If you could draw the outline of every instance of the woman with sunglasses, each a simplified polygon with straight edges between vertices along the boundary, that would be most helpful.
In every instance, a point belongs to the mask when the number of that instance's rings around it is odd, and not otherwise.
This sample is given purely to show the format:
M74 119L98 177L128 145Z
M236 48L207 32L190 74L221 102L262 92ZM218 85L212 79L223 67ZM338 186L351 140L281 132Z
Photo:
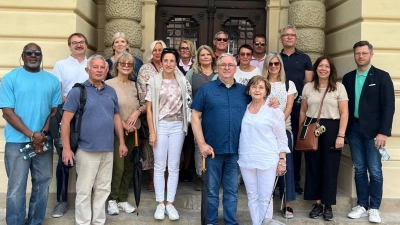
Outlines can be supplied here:
M325 220L329 221L333 219L332 205L336 205L337 182L341 156L348 119L348 98L347 93L343 84L337 81L337 73L332 58L325 56L320 56L313 65L313 75L312 82L306 84L303 89L302 95L303 97L300 112L299 125L304 123L308 124L311 119L314 123L319 113L319 108L322 103L322 110L320 116L320 125L325 127L326 131L315 135L319 136L318 145L318 151L305 152L306 171L304 197L305 200L316 200L312 210L308 216L315 219L322 215Z
M239 56L238 54L240 64L239 65L236 70L234 77L236 81L236 82L240 83L244 85L247 85L248 81L254 76L259 75L261 75L261 70L257 67L250 65L253 53L253 49L250 45L246 44L243 44L239 49Z
M217 78L217 70L216 59L213 52L212 48L206 45L201 45L198 50L194 61L192 69L187 72L186 77L192 87L193 99L194 99L198 91L202 85L208 82ZM202 165L202 156L197 142L195 142L195 153L194 158L197 177L195 188L196 191L201 191L201 177L202 173L201 169ZM193 131L189 128L188 137L191 132L193 137Z
M166 213L170 220L179 220L179 215L173 204L175 198L179 176L179 169L180 159L184 138L187 133L188 125L187 110L188 110L186 94L191 95L191 87L186 78L177 72L176 67L179 57L178 53L175 49L165 48L161 54L162 71L150 78L146 85L146 95L147 119L149 127L149 144L153 147L154 157L154 181L156 200L159 203L156 209L154 216L155 220L163 220ZM167 206L164 205L165 180L164 171L168 166L167 191Z
M280 54L276 52L272 52L267 55L264 62L263 71L263 76L266 77L271 85L271 92L270 96L278 99L280 103L279 108L284 114L285 125L286 129L286 135L288 139L288 146L291 152L293 152L293 136L291 126L291 120L290 115L295 97L297 96L297 89L292 81L287 80L282 60ZM286 175L279 178L278 182L279 184L280 198L285 200L285 205L282 211L284 217L289 219L293 218L293 210L290 206L290 202L295 200L296 198L294 182L293 159L293 155L289 153L290 154L286 154L286 158L280 160L281 162L286 164Z
M162 67L161 60L161 54L163 50L166 46L162 40L156 40L151 43L149 50L150 54L148 58L148 63L145 64L140 68L137 80L137 82L139 89L139 95L142 97L146 96L146 84L149 79L160 72ZM148 185L148 190L154 193L154 184L153 180L154 170L154 160L153 149L149 144L148 139L143 139L141 145L144 155L146 159L142 164L142 168L144 171L149 170L149 175L150 181Z
M178 64L177 67L182 73L184 75L186 74L188 70L192 68L192 57L194 57L195 53L195 51L193 43L189 40L183 40L179 45L179 51L180 59Z
M114 138L114 154L113 169L111 185L111 190L108 203L108 214L113 215L118 215L120 210L130 214L136 210L131 204L127 202L129 184L133 176L134 166L130 161L130 156L134 147L134 135L133 131L140 128L141 123L138 118L145 109L144 103L144 99L141 100L142 104L141 105L138 99L138 94L135 83L132 81L133 69L135 65L135 61L132 55L126 52L122 52L115 60L115 64L111 72L113 78L105 81L106 84L114 88L117 94L121 117L122 121L122 125L126 134L125 139L125 143L128 149L128 154L124 157L121 158L119 154L119 142L118 138Z
M106 80L114 78L113 77L111 73L113 69L113 65L116 59L119 55L120 54L124 52L129 52L129 42L124 32L118 32L114 34L112 44L113 53L112 53L111 57L106 60L109 65L109 71L107 75ZM134 71L134 75L130 78L131 80L136 81L137 76L140 68L143 64L143 62L139 59L135 57L134 58L134 62L135 60L133 71Z

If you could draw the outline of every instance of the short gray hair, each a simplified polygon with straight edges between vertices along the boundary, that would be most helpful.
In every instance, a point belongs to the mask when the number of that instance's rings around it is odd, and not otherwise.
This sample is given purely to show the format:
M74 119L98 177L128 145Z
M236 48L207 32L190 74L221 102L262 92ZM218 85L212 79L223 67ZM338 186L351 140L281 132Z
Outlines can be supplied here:
M218 67L220 64L220 60L221 62L222 58L227 57L231 57L233 60L235 66L237 66L237 63L236 59L232 54L228 53L224 53L222 54L218 57L217 64Z
M87 59L87 68L90 68L90 64L92 60L99 59L103 60L105 64L106 69L108 66L108 64L102 55L96 54L95 54L91 56Z
M292 29L297 35L297 30L295 26L293 25L287 24L289 25L287 25L282 29L281 29L279 38L280 37L282 37L285 31L289 29Z
M214 39L218 38L219 33L220 34L223 34L227 37L225 38L229 38L228 34L223 31L219 31L214 35Z

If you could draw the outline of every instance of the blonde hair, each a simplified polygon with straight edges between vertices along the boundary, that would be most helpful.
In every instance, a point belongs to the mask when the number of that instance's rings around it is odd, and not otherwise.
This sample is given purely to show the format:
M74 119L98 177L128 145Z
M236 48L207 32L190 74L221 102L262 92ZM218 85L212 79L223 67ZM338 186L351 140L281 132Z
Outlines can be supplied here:
M112 39L112 46L111 46L113 50L113 52L111 56L114 56L115 54L115 49L113 47L114 43L116 39L121 37L125 40L128 45L127 49L126 50L128 53L129 51L129 42L125 34L126 33L120 32L116 32L118 33L115 33Z
M161 44L164 50L165 47L166 49L166 45L164 41L160 40L157 40L153 41L150 45L149 51L149 55L147 59L149 63L150 62L151 62L153 58L153 57L152 53L156 44Z
M189 49L189 50L191 57L194 57L195 55L195 51L193 42L189 40L184 40L180 42L178 50L180 50L181 45L184 43L186 43L188 45Z
M262 76L266 77L269 81L269 74L270 76L269 69L269 64L272 59L277 58L280 63L280 70L278 76L279 81L283 83L285 83L286 79L286 77L283 62L281 57L279 53L275 52L271 52L266 56L263 67Z
M212 58L211 66L214 73L218 71L217 70L216 58L213 51L211 47L207 45L202 45L198 48L196 56L193 63L193 72L197 74L199 74L203 71L201 71L201 66L199 58L200 56L200 52L203 50L207 50L210 54Z
M133 69L132 73L128 75L128 79L132 80L134 71L135 69L135 62L134 58L131 54L127 52L123 52L117 56L116 60L113 65L112 68L111 73L112 77L114 77L118 76L118 65L121 59L126 60L126 59L131 60L133 65Z

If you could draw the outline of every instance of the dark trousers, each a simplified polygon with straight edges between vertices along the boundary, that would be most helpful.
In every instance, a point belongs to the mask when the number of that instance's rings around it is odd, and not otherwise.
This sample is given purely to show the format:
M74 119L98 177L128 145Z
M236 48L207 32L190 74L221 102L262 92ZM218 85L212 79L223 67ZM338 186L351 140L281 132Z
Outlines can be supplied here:
M56 169L56 175L57 195L57 201L60 202L67 202L68 194L68 187L69 173L69 169L64 167L64 164L61 157L59 157L58 163Z
M295 183L299 183L301 179L301 168L302 158L303 152L299 151L293 151L293 165L294 177L294 181ZM299 126L299 118L300 117L291 115L291 122L293 138L293 146L296 146L298 132Z
M340 164L341 154L341 150L333 150L339 130L339 120L321 119L320 124L326 126L326 132L319 136L318 145L318 151L306 152L305 151L306 172L304 196L304 200L321 200L321 203L327 205L336 205L337 183L338 173Z

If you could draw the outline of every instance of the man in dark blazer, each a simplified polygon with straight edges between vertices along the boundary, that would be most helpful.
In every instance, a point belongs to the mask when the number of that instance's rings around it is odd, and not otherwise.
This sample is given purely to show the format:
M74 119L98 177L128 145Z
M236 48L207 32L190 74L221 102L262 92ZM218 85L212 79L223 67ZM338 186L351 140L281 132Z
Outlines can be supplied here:
M394 88L393 83L388 73L371 65L371 60L373 56L373 46L367 41L359 41L353 47L355 61L357 65L357 69L346 74L343 78L343 83L347 91L349 99L349 119L346 133L349 143L355 170L355 180L357 196L358 197L357 204L347 216L354 219L369 216L369 222L380 223L381 221L379 210L382 198L383 181L381 156L378 150L386 146L387 136L391 136L392 125L394 113Z

